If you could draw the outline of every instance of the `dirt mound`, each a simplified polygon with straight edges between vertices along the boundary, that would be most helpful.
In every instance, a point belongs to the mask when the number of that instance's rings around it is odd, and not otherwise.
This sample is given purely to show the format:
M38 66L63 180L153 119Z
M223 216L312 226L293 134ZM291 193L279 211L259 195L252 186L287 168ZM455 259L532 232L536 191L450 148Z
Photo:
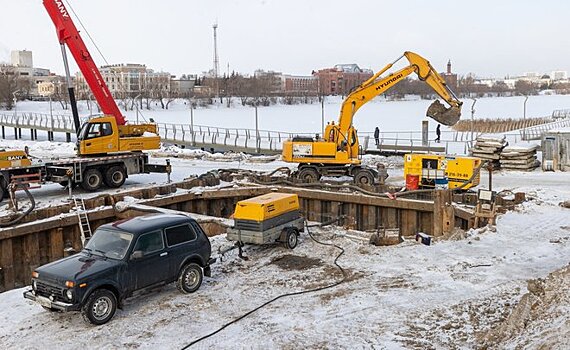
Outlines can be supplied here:
M480 340L483 348L502 348L506 346L516 349L526 348L543 349L570 349L570 318L567 311L570 306L570 265L548 275L546 279L529 280L527 285L528 293L524 294L519 302L508 317L500 324L482 336Z
M323 265L323 261L319 259L293 255L289 254L278 257L271 261L271 264L273 264L284 270L304 270L319 267Z

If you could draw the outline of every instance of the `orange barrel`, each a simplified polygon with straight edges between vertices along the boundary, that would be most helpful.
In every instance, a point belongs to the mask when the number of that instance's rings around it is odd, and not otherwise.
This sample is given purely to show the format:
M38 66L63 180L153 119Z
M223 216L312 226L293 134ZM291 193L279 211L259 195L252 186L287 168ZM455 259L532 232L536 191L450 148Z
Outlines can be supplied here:
M406 174L406 189L409 190L417 190L419 187L419 175Z

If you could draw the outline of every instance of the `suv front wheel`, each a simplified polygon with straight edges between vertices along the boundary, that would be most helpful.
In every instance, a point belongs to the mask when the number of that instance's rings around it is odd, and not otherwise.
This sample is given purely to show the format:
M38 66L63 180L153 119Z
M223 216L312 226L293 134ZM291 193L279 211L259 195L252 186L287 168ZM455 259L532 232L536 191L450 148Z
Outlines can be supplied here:
M117 299L114 293L106 289L98 289L91 294L81 309L81 313L86 321L95 325L101 325L109 321L115 314L117 306Z
M194 263L189 263L181 270L180 274L176 283L177 287L181 292L186 293L192 293L198 290L201 285L203 279L203 275L202 268L198 264Z

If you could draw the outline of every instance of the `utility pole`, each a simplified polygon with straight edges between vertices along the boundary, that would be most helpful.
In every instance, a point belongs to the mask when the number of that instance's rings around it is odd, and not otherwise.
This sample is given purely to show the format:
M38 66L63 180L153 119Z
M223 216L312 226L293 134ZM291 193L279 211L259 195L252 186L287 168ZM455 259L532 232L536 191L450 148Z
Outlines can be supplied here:
M471 107L471 148L475 147L474 146L474 117L475 111L474 107L477 101L477 99L472 97L473 103Z
M522 139L525 140L526 140L526 104L529 97L528 94L525 98L523 105L523 126Z
M218 26L217 21L213 24L214 46L214 50L213 67L213 71L215 82L215 94L216 98L219 97L219 80L218 82L219 74L219 61L217 45L217 30Z

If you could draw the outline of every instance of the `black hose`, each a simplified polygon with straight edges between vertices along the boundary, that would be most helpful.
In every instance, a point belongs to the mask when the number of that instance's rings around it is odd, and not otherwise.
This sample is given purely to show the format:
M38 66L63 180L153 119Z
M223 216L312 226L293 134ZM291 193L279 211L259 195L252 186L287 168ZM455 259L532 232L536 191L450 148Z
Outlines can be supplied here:
M308 235L316 243L321 245L334 247L340 250L340 252L334 260L334 265L336 265L342 274L343 278L329 285L324 286L308 290L293 292L280 295L266 302L224 325L215 331L193 341L182 348L182 350L186 349L220 332L229 326L252 314L262 308L282 298L286 297L310 293L332 288L337 286L345 282L347 277L346 272L338 263L338 259L344 254L345 250L340 246L330 243L321 242L314 237L309 230L309 226L305 219L305 224ZM319 226L325 226L342 219L340 217L333 220L329 223L324 223L312 226L310 227Z
M34 198L31 193L30 193L27 185L19 183L15 183L17 184L13 184L14 188L20 187L24 190L27 195L29 199L31 204L30 207L16 218L11 221L7 222L0 223L0 227L6 227L11 226L18 223L34 210L36 204Z

